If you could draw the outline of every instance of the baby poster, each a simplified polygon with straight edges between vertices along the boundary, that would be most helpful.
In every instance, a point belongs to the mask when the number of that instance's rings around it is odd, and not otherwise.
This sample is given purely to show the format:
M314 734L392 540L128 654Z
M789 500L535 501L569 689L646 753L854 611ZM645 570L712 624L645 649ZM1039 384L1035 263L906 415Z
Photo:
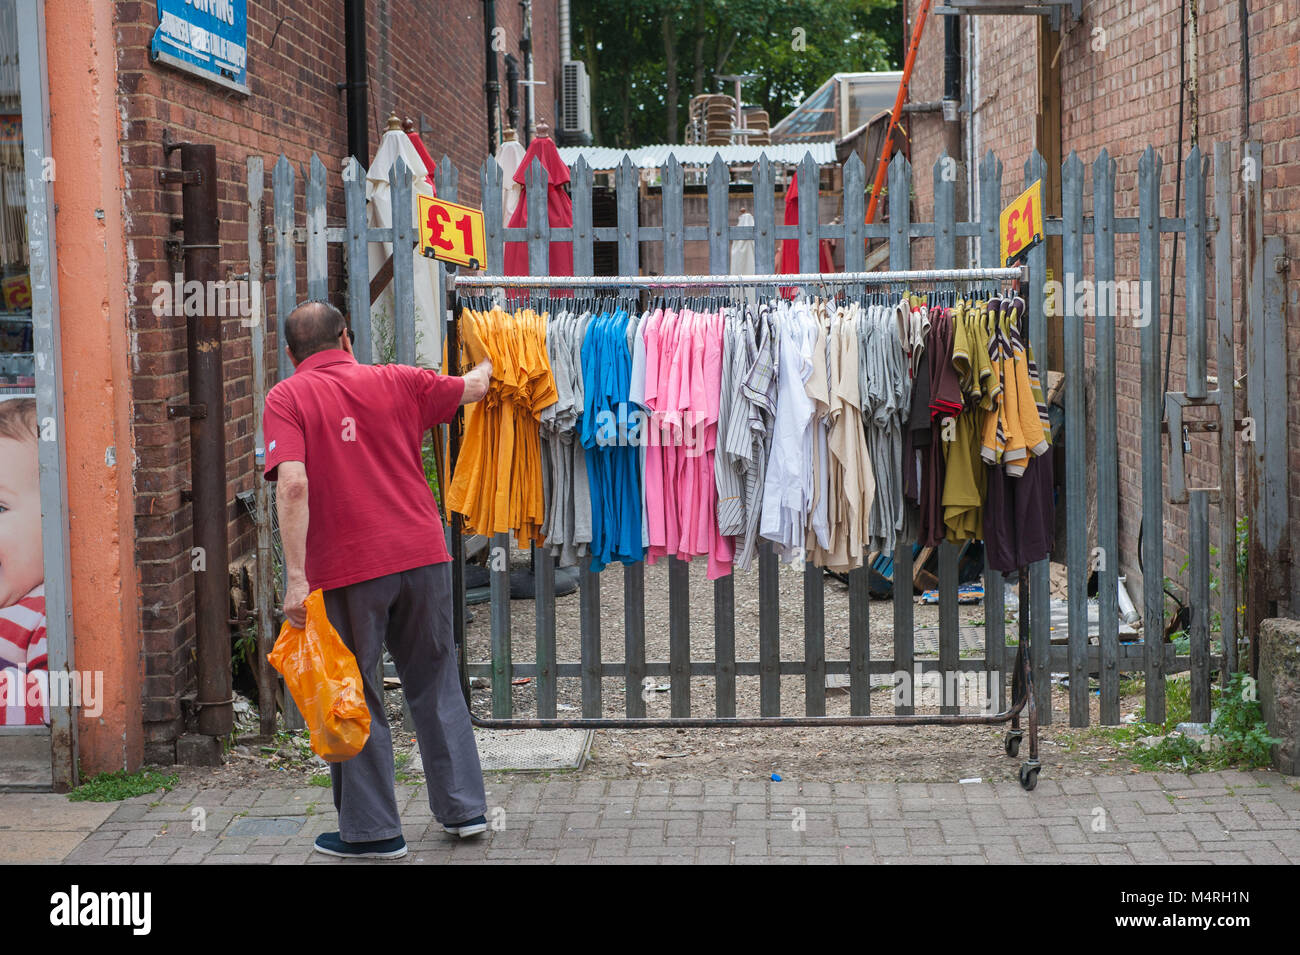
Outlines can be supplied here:
M16 397L0 400L0 725L39 725L48 724L48 676L40 490L39 485L37 413L34 397Z

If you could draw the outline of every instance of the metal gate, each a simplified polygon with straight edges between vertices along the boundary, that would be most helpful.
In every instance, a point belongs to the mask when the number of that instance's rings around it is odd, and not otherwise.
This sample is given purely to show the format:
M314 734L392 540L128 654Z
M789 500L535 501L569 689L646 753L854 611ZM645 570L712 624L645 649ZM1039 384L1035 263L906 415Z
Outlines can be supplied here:
M1209 509L1216 502L1219 554L1236 554L1236 409L1232 372L1207 379L1208 302L1213 294L1217 368L1234 369L1230 216L1233 184L1240 182L1260 247L1242 290L1248 308L1248 370L1277 362L1280 305L1267 309L1263 266L1269 246L1259 230L1262 191L1258 177L1236 176L1227 144L1215 146L1213 215L1208 204L1209 163L1194 148L1181 171L1186 215L1162 216L1160 159L1149 147L1137 163L1138 216L1115 216L1116 166L1104 150L1088 168L1073 152L1060 170L1062 217L1046 220L1045 233L1061 238L1065 281L1048 287L1044 245L1030 251L1030 334L1042 368L1049 367L1048 322L1063 322L1065 537L1068 588L1065 643L1052 642L1048 561L1029 568L1030 668L1038 720L1053 720L1052 674L1067 678L1069 725L1088 726L1091 683L1097 683L1099 723L1120 722L1120 680L1125 672L1144 675L1147 720L1164 719L1166 675L1190 670L1192 719L1209 720L1211 676L1238 669L1238 585L1235 560L1221 558L1217 597L1220 625L1211 627ZM645 563L580 574L576 611L580 635L577 659L558 658L553 562L536 558L536 595L530 627L531 660L516 658L517 634L510 620L509 566L492 569L488 659L465 654L465 673L491 683L491 716L475 718L485 726L609 726L608 719L647 720L645 681L667 678L671 719L736 719L737 680L757 678L759 724L844 722L844 715L827 714L827 677L847 682L847 716L869 716L883 704L871 696L871 678L907 674L913 690L931 674L996 675L996 709L1007 709L1003 674L1011 670L1004 579L985 568L983 621L976 646L962 647L957 591L958 545L939 546L937 639L917 630L907 582L913 578L913 547L901 544L892 557L903 598L886 605L893 654L873 656L869 636L882 611L871 605L866 567L849 573L847 653L828 645L825 624L826 577L812 564L802 570L803 658L782 655L793 634L781 630L778 557L761 547L757 574L721 577L699 604L712 619L712 659L691 652L692 584L687 563L667 560L667 659L647 659ZM909 203L891 203L888 222L864 225L864 165L852 154L839 172L844 186L841 224L818 223L816 190L799 191L799 226L777 224L774 170L765 159L752 168L754 226L738 227L727 221L730 172L718 157L706 170L708 225L687 225L683 216L684 170L671 156L662 168L662 226L639 226L641 171L626 158L616 172L617 226L592 226L592 171L581 158L572 167L573 228L551 230L546 221L546 173L536 162L527 174L528 228L502 228L500 168L490 158L478 172L487 227L489 275L502 273L504 241L528 242L531 272L545 275L550 241L572 241L576 275L592 275L594 242L617 243L619 273L638 274L642 244L662 242L666 273L681 273L686 241L708 241L710 273L727 274L731 240L753 240L757 262L773 262L777 240L798 240L802 269L815 271L819 239L843 240L846 270L863 269L867 240L887 242L890 270L910 268L914 241L928 247L935 268L952 268L966 242L974 244L973 265L1000 266L997 216L959 223L951 163L942 157L933 168L935 222L911 222ZM274 170L277 313L285 316L296 301L296 246L306 245L309 296L325 295L328 242L343 242L358 356L370 358L367 299L366 242L414 242L414 230L366 228L363 176L358 165L343 175L347 228L326 227L324 168L314 159L307 187L307 227L295 226L293 170L283 155ZM1140 443L1142 490L1141 583L1145 640L1121 642L1118 606L1120 435L1127 453ZM1161 237L1181 233L1187 261L1182 286L1187 380L1183 393L1164 392ZM1165 520L1185 505L1191 618L1185 654L1164 640ZM1127 321L1139 328L1140 378L1139 431L1119 427L1116 328ZM1189 488L1184 457L1202 431L1218 437L1219 484ZM623 659L606 660L601 631L602 593L622 591ZM393 281L398 298L398 361L414 360L401 323L412 320L409 257L394 257ZM1262 440L1249 447L1270 490L1251 511L1271 529L1286 525L1263 456L1279 453ZM1003 196L1003 166L990 151L978 167L979 209L998 210ZM737 652L737 595L758 600L756 654L747 658ZM1137 238L1138 285L1117 284L1117 249ZM900 155L889 168L889 196L910 196L913 170ZM713 715L692 712L691 677L713 679ZM802 715L782 711L782 677L802 678ZM438 167L438 196L455 201L459 173L445 155ZM536 694L532 714L516 714L513 682L526 677ZM561 681L575 681L579 717L560 717ZM1091 570L1097 572L1096 642L1089 639L1087 583ZM1035 152L1022 167L1025 184L1047 176L1045 161ZM959 701L945 680L936 709L940 715L959 713ZM391 177L398 209L410 188L410 172L400 167ZM913 702L894 693L887 708L894 716L921 716ZM1096 538L1088 533L1089 471L1095 475ZM809 155L798 168L800 182L818 182L819 170ZM250 208L265 186L250 160ZM606 680L624 682L622 706L607 698ZM1096 403L1085 405L1085 372L1096 374ZM1252 142L1241 157L1258 165L1260 146ZM1088 460L1088 420L1095 430L1095 461ZM1273 415L1266 427L1285 429L1285 415ZM464 615L457 614L458 639L464 640ZM491 542L509 553L506 534ZM250 216L250 240L261 232Z

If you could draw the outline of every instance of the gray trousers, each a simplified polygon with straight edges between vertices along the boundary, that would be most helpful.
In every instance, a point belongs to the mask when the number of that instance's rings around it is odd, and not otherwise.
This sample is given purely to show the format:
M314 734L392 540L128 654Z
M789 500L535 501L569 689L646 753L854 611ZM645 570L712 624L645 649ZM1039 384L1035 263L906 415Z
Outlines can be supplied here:
M324 595L327 616L358 660L371 721L369 739L359 754L344 762L331 764L332 787L342 840L352 842L382 840L403 834L395 793L395 770L392 740L377 672L385 643L393 657L414 723L424 769L430 807L437 822L449 825L486 814L484 782L470 718L460 684L452 627L451 563L444 561L326 591Z

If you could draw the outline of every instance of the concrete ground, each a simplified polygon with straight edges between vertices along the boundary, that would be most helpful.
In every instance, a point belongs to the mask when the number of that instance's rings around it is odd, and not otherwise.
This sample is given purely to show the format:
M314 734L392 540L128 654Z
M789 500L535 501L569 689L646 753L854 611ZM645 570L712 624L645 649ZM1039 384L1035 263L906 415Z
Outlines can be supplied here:
M803 783L793 780L578 780L557 774L547 779L516 775L489 777L490 832L464 841L445 835L431 817L422 786L397 787L410 853L404 863L806 863L810 862L1057 863L1300 863L1300 779L1270 773L1221 772L1193 775L1139 774L1042 781L1028 794L1015 783ZM312 838L337 826L328 788L181 789L113 804L72 803L60 795L0 794L0 861L108 864L282 863L360 864L312 853Z
M66 796L50 793L9 792L0 794L0 864L23 863L58 863L64 859L122 807L117 803L72 802Z

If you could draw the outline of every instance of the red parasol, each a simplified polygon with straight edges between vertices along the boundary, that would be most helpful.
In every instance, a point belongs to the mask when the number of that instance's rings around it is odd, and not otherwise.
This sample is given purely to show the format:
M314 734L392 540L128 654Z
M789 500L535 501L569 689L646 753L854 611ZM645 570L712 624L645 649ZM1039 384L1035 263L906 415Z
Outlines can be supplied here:
M797 239L787 239L782 241L781 258L779 273L784 274L796 274L802 271L799 264L799 243ZM785 208L784 225L797 225L799 220L798 215L798 191L797 174L793 174L785 196ZM819 256L818 271L822 273L835 272L828 239L819 241ZM783 289L782 294L789 298L794 296L794 289Z
M411 129L405 129L415 149L420 156L428 171L426 179L434 197L437 196L435 181L436 164L422 140L418 132Z
M571 228L573 224L571 200L563 185L570 180L569 168L562 162L552 138L537 135L529 146L514 176L514 180L523 186L524 192L508 225L511 229L526 227L528 206L526 176L534 158L539 159L548 176L547 214L550 226L554 228ZM550 242L548 275L573 276L573 250L571 242ZM509 275L525 275L529 273L529 260L527 244L523 242L506 242L504 252L504 274Z

